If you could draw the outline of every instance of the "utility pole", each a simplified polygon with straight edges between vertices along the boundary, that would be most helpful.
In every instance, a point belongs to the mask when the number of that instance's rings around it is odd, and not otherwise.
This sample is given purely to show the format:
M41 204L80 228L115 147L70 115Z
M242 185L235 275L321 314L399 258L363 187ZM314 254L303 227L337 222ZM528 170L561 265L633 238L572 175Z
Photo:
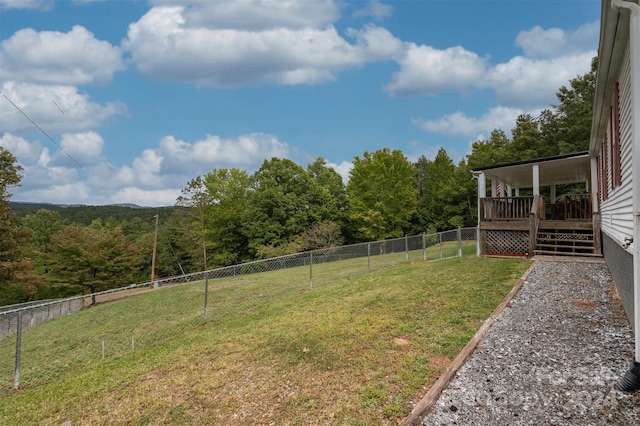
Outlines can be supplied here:
M159 215L155 215L155 229L154 233L153 252L152 256L151 277L151 287L153 288L155 285L155 265L156 257L157 239L158 233Z

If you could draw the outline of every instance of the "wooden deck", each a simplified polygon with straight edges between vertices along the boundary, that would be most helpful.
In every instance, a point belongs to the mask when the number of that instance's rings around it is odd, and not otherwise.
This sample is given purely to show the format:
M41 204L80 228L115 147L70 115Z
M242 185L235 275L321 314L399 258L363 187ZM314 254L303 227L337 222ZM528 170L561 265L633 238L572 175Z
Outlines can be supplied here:
M480 199L480 251L482 255L532 256L536 254L546 255L583 256L601 256L599 216L591 211L591 194L565 196L563 204L545 205L544 197L505 197ZM546 218L548 212L553 212L551 219Z

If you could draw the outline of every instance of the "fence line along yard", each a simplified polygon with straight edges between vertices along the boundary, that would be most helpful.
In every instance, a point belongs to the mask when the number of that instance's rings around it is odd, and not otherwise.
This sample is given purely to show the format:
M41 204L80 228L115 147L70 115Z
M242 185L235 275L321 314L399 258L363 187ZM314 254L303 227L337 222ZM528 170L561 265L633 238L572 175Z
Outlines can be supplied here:
M147 292L155 294L155 289L204 280L205 288L189 286L182 294L174 293L154 307L159 322L166 327L182 327L205 321L219 322L250 311L271 300L280 300L303 291L307 291L408 261L432 261L462 256L464 247L466 253L475 253L476 228L459 228L451 231L321 249L156 280L152 282L137 283L121 288L68 298L8 306L0 309L0 392L53 380L60 371L72 364L107 358L153 344L164 338L158 329L114 330L100 341L84 341L83 330L64 329L58 331L67 335L36 337L38 333L30 334L28 329L52 319L63 318L86 307ZM38 352L42 346L54 345L57 343L73 347L75 355L66 354L64 360L56 359L30 367L30 355ZM185 307L179 314L161 307L160 303L169 303L172 308L181 304ZM136 326L135 313L124 312L122 316L131 315L130 324ZM109 320L96 315L94 322ZM286 270L274 277L270 272ZM44 338L52 341L35 341Z

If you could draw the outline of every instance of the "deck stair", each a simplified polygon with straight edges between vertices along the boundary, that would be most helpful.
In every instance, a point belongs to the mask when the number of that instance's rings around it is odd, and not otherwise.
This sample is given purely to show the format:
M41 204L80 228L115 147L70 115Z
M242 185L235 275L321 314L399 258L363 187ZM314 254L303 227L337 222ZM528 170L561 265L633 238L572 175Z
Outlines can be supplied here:
M537 255L576 256L585 256L602 257L596 251L595 247L593 226L591 220L565 220L561 221L553 220L541 220L539 224L536 239L536 246L534 252Z

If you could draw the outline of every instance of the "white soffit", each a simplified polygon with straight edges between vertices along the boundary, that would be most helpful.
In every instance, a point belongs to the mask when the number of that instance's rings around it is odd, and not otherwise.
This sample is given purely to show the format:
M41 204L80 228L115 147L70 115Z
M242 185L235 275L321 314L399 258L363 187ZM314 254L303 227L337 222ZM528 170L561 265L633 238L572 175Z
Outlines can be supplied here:
M590 158L586 153L585 155L567 158L556 159L538 162L534 161L523 164L506 165L482 170L487 178L499 180L514 187L521 188L528 188L533 187L533 166L538 164L539 170L539 181L540 186L548 186L554 184L563 184L583 182L590 180Z

